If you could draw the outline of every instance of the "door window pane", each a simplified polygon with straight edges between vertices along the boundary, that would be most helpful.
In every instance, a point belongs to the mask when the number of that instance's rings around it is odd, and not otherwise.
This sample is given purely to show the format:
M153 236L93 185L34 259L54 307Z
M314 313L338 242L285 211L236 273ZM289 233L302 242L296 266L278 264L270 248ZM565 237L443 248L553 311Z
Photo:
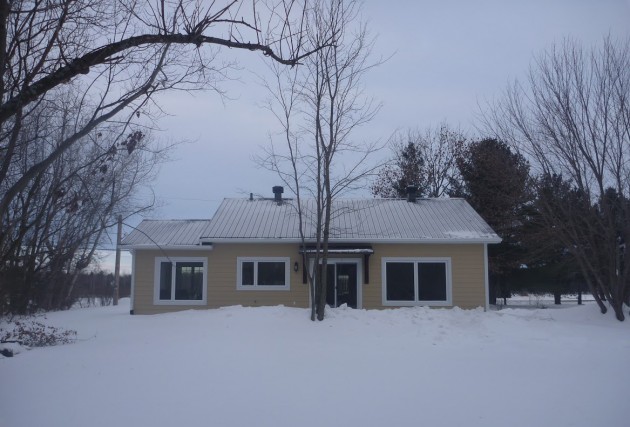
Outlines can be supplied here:
M336 307L337 305L335 290L335 264L327 264L326 287L326 304L332 307Z
M357 269L358 265L355 263L336 263L337 273L337 305L347 304L350 308L357 308Z
M386 294L387 300L392 301L414 301L414 263L408 262L388 262L386 265L386 281L387 287Z
M446 264L442 262L433 263L429 262L418 263L418 297L419 301L446 301Z

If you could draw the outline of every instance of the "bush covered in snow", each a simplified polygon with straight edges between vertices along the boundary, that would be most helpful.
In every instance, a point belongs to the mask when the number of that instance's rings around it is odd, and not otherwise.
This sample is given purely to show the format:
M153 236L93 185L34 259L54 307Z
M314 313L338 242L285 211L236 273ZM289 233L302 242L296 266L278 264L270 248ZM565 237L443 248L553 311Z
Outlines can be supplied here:
M76 331L46 325L32 319L19 320L6 323L3 327L4 331L0 331L0 343L17 343L24 346L31 347L41 347L72 343L76 340Z

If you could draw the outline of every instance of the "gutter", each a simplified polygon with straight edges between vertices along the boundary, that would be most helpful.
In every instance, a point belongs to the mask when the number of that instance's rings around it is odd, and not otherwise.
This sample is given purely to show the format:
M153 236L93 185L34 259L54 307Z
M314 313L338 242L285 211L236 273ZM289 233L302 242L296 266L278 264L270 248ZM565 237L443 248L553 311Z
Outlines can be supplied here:
M185 250L192 250L213 251L213 245L205 243L200 245L160 245L152 244L130 245L121 245L121 249L130 251L137 250L158 250L162 251Z

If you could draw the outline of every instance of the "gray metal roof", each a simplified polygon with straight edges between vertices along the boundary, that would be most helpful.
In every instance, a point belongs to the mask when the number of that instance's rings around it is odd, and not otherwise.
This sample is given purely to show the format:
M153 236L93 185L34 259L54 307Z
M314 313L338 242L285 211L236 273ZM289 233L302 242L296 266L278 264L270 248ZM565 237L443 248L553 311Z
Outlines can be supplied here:
M335 200L333 207L330 236L331 242L428 242L455 243L478 242L495 243L501 240L486 223L464 199L420 199L413 204L405 200L383 199ZM161 246L197 245L202 242L299 241L299 223L295 200L284 199L281 205L272 199L225 199L211 220L143 221L136 230L124 239L123 245L135 247L157 243ZM303 202L305 217L304 234L308 240L315 237L315 204L313 200Z
M381 199L334 200L331 227L331 240L342 241L424 241L431 240L454 241L499 241L498 237L487 224L464 199L421 199L413 204L405 200ZM225 199L217 211L210 225L201 237L206 241L235 240L283 239L292 240L299 239L298 216L295 201L285 199L280 206L272 199ZM303 203L305 214L305 236L312 239L315 235L315 204L312 199Z
M199 239L205 232L210 223L210 220L143 220L132 232L123 239L122 246L134 246L161 247L178 246L199 245Z

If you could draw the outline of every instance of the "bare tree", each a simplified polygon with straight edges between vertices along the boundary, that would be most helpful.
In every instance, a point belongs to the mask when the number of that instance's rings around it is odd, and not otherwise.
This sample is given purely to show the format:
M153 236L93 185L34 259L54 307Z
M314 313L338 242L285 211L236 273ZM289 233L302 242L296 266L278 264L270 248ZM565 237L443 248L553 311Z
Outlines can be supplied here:
M392 148L394 155L394 159L380 170L376 179L372 184L371 188L373 195L381 197L406 197L407 186L414 186L421 197L442 197L458 192L461 180L457 166L457 160L465 148L466 138L461 131L451 129L448 124L442 123L437 128L429 127L423 132L416 130L409 130L405 133L396 133L392 138Z
M291 70L273 67L275 79L268 87L273 98L269 106L282 128L282 145L271 143L260 163L278 173L283 182L296 196L296 212L299 216L303 252L309 243L314 245L312 260L314 268L308 273L312 305L311 319L323 320L325 313L327 280L326 273L332 217L341 213L334 211L334 200L348 191L364 186L366 178L379 166L369 162L369 157L381 148L377 142L365 143L352 139L352 133L358 127L370 121L381 107L364 94L360 78L379 61L368 62L373 42L368 35L366 25L358 20L359 3L352 0L321 0L308 12L305 30L309 44L320 46L332 38L331 44L306 58L301 69ZM314 204L307 204L305 199L310 197Z
M117 141L117 130L103 125L78 144L73 145L48 167L40 172L13 200L9 208L1 218L3 233L0 249L0 312L26 312L38 309L57 309L69 307L73 301L73 288L78 274L89 265L107 230L114 223L117 213L127 217L151 207L152 201L138 198L137 193L152 178L156 166L162 159L162 151L153 146L149 151L150 138L136 131ZM24 129L16 145L20 150L16 156L21 162L13 162L7 173L7 177L17 177L55 150L64 137L64 129L77 111L70 98L66 97L57 104L51 105L42 104L24 120Z
M97 127L113 119L126 125L119 128L121 135L125 135L129 128L137 128L151 118L152 97L158 92L176 89L191 90L216 87L216 83L230 70L231 63L220 59L217 48L224 47L257 51L281 64L295 65L318 47L311 47L303 36L304 16L309 5L294 0L264 1L253 0L248 8L237 1L213 2L206 3L193 0L159 0L148 2L129 0L0 0L0 119L0 183L6 183L8 171L19 149L17 145L24 121L41 102L54 102L67 83L73 85L81 95L78 108L81 112L66 129L63 141L46 156L4 187L0 200L0 217L7 210L14 197L25 188L31 180L57 160L65 150L85 137ZM205 45L216 48L201 49Z
M600 47L587 50L575 41L567 40L539 56L532 67L524 84L516 82L508 88L503 98L489 108L485 115L485 123L489 129L513 144L529 156L540 177L538 184L548 189L550 181L560 183L563 190L557 196L573 203L560 203L552 197L540 197L540 210L565 247L572 252L591 291L604 314L607 310L604 300L609 302L619 320L624 320L623 304L630 302L630 252L625 249L630 239L630 127L630 45L628 40L616 41L607 36Z
M29 287L43 280L28 280L28 276L41 278L42 272L62 272L65 279L71 271L80 271L92 257L115 211L124 214L143 208L143 204L134 202L134 189L152 168L159 149L149 147L147 135L162 112L155 95L165 91L211 89L221 93L219 82L230 75L234 62L221 56L221 48L242 49L261 53L279 64L294 66L319 48L304 37L305 15L309 7L308 0L252 0L247 4L233 0L205 2L196 0L0 0L0 220L1 293L10 292L13 305L25 310L35 291ZM61 307L72 290L66 288L67 279L58 290L48 293L59 301L40 302L43 307ZM45 283L62 283L49 275Z
M461 179L457 165L457 160L461 155L465 148L466 142L466 138L460 130L452 129L447 123L442 123L436 128L428 128L425 132L424 136L419 137L421 152L425 160L425 168L427 187L427 197L441 197L450 195L456 192Z

